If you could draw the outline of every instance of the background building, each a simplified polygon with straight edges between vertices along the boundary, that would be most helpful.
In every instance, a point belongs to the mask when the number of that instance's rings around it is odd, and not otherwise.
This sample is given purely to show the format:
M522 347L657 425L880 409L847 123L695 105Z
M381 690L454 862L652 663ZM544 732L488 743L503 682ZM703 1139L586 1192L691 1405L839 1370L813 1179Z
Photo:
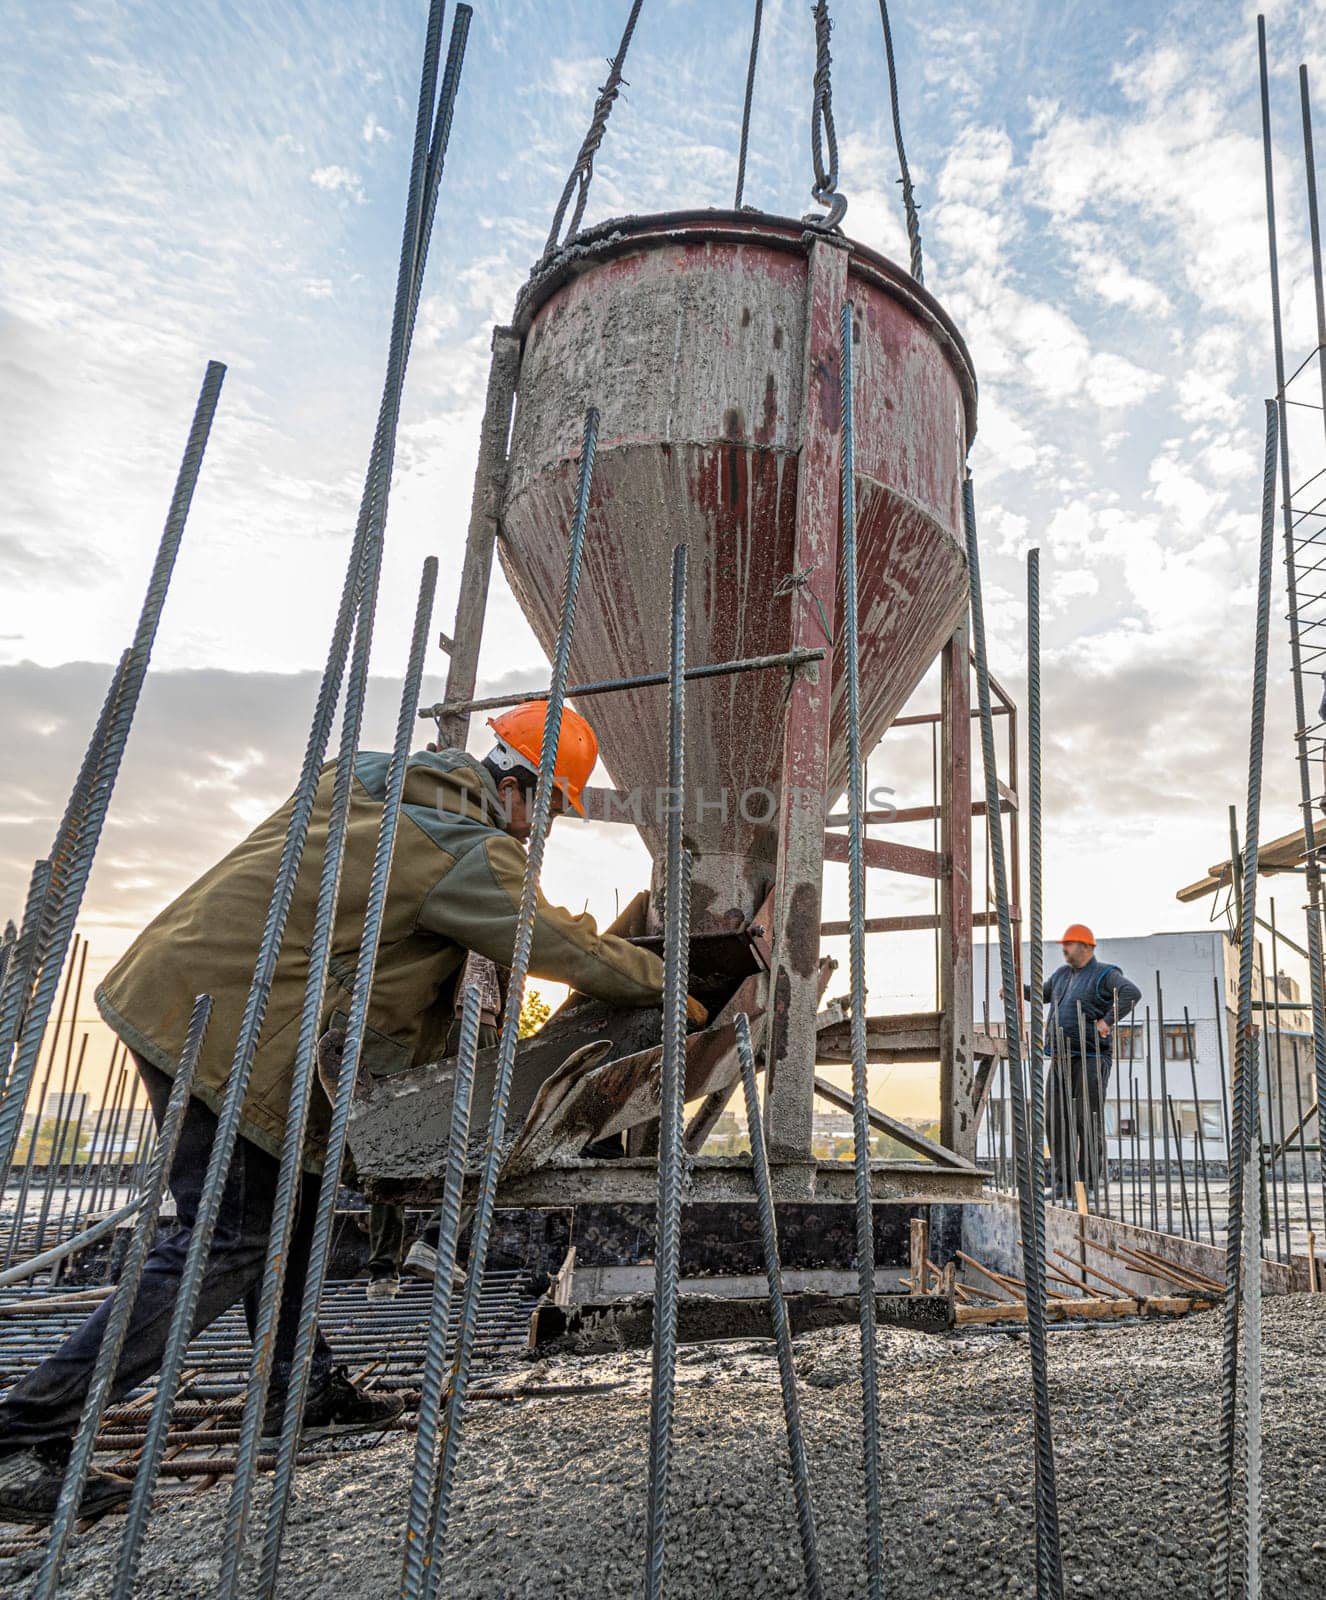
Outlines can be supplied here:
M1163 1142L1162 1106L1166 1097L1172 1106L1171 1139L1176 1119L1185 1155L1191 1154L1200 1136L1208 1160L1225 1160L1232 1048L1237 1008L1238 950L1224 929L1101 939L1099 959L1118 966L1143 992L1135 1014L1119 1025L1106 1104L1106 1141L1110 1158L1128 1157L1136 1145ZM1254 1020L1262 1031L1264 1133L1273 1140L1292 1130L1315 1103L1311 1021L1295 978L1281 970L1272 979L1269 952L1260 941L1254 959ZM1001 1032L1005 1018L997 987L998 956L991 945L991 963L997 978L986 996L986 949L982 943L975 951L976 1014L979 1020L988 1004L991 1028ZM996 1075L980 1146L983 1155L1009 1136L1007 1082ZM1063 962L1058 943L1046 943L1043 968L1047 977ZM1022 950L1023 973L1029 969L1029 945ZM1312 1120L1307 1135L1316 1138Z

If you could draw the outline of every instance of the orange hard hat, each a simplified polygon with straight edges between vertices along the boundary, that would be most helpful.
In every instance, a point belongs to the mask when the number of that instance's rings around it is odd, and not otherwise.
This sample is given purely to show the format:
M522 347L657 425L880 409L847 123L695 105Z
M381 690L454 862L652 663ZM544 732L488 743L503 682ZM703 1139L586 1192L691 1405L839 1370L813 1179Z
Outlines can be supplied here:
M1062 935L1061 943L1076 942L1090 946L1094 948L1096 941L1090 928L1082 924L1071 924Z
M596 737L589 723L571 707L564 707L553 776L577 812L583 816L582 794L597 761L598 747ZM532 699L487 720L497 737L526 760L537 771L541 757L547 706L547 701Z

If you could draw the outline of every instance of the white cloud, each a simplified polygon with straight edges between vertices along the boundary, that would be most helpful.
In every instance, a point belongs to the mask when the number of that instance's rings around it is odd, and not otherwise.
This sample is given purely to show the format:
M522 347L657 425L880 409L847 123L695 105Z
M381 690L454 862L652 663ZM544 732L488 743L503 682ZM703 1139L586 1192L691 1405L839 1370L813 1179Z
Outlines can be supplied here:
M355 173L339 165L328 165L314 169L309 175L310 181L319 189L335 194L343 194L358 204L364 203L366 197L361 181Z

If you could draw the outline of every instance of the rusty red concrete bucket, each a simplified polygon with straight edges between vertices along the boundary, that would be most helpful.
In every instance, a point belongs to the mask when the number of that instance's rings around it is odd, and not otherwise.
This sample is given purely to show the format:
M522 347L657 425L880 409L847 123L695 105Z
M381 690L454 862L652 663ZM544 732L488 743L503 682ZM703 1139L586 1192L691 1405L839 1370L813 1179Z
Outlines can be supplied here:
M837 370L806 373L807 242L801 223L755 213L705 212L626 218L599 226L535 273L518 302L515 323L524 340L499 548L505 573L539 640L550 651L557 630L562 575L586 408L597 406L601 424L572 656L572 680L613 678L667 667L670 548L683 539L689 550L688 660L692 665L788 649L803 398L808 382L836 386ZM967 590L961 526L961 473L975 422L975 380L962 338L937 302L904 271L861 245L850 245L848 293L853 304L863 740L867 749L881 736L964 613ZM755 910L773 875L785 676L764 672L689 684L687 699L687 837L695 854L694 924L714 926ZM585 702L617 788L631 793L642 836L657 856L664 829L655 793L665 783L666 691L649 689ZM835 676L829 786L840 792L846 769L841 687ZM829 629L840 637L842 585Z

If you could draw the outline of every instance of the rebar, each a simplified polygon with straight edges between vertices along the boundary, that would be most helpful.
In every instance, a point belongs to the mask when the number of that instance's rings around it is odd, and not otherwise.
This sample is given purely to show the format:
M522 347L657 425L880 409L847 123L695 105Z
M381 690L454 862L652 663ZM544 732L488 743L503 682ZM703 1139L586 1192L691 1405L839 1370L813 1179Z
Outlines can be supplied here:
M71 991L76 985L81 992L82 972L86 959L86 943L74 934L56 1014L55 1026L50 1039L45 1072L39 1092L17 1197L14 1219L0 1267L6 1268L11 1264L27 1202L41 1124L65 1015ZM12 1168L3 1174L4 1182L0 1184L1 1193L12 1176Z
M251 1490L252 1469L270 1378L272 1340L284 1277L286 1252L302 1180L303 1145L313 1073L328 941L340 871L349 788L360 717L396 427L458 73L471 9L457 6L448 67L456 63L449 91L444 84L442 110L434 115L443 2L432 0L427 26L386 371L377 422L331 644L269 916L268 932L250 993L250 1011L260 1025L308 829L325 749L354 631L355 645L321 873L308 980L301 1019L268 1257L264 1276L247 1417L242 1432L239 1479L228 1510L229 1531L222 1576L224 1595L233 1594ZM242 1034L246 1060L237 1053L226 1102L238 1111L253 1052ZM272 1504L269 1533L278 1559L285 1484ZM235 1125L225 1131L233 1152Z
M5 1101L0 1110L0 1189L7 1179L24 1106L61 969L64 964L146 673L226 369L220 362L208 362L163 531L125 667L118 676L113 715L109 717L75 835L68 852L67 868L51 886L57 897L51 910L49 946L25 1013Z
M1042 794L1042 716L1040 642L1040 577L1039 548L1032 548L1027 555L1027 625L1029 734L1028 738L1029 872L1029 984L1030 996L1028 1053L1031 1115L1030 1137L1033 1178L1037 1190L1043 1194L1043 1153L1045 1142L1044 1044L1043 805ZM1039 1259L1045 1258L1044 1219L1043 1206L1032 1213L1038 1230L1033 1243Z
M771 1321L779 1370L807 1600L822 1600L823 1586L819 1568L813 1506L799 1408L792 1342L784 1295L773 1197L748 1017L744 1012L734 1017L735 1040L743 1088L750 1141L752 1173L769 1292Z
M463 1410L477 1327L480 1288L491 1230L519 1027L519 1017L531 952L543 857L550 820L555 763L561 728L599 422L598 411L590 407L585 420L576 502L568 544L559 629L553 664L525 872L491 1100L490 1116L471 1231L470 1257L459 1331L451 1372L449 1399L439 1445L440 1460L433 1531L424 1591L425 1600L432 1600L440 1570L440 1556L446 1540L456 1464L463 1432Z
M875 1259L871 1183L865 960L864 795L864 763L861 745L858 645L858 611L852 339L853 306L849 300L842 307L840 329L841 451L840 455L841 559L844 605L842 644L846 680L845 693L849 838L850 983L855 1220L859 1318L862 1356L863 1434L867 1548L867 1593L875 1600L883 1594L881 1475L879 1436L877 1356L875 1346Z
M167 1181L189 1099L193 1076L211 1013L211 996L197 996L163 1119L160 1138L144 1186L144 1198L135 1219L126 1256L85 1397L35 1589L36 1600L49 1600L58 1585L61 1559L82 1498L101 1421L118 1367L148 1253L153 1245L163 1187Z
M1044 1236L1044 1198L1040 1187L1032 1181L1026 1119L1020 1032L1018 1025L1016 969L1001 813L972 480L969 473L963 481L963 508L987 811L992 823L989 834L997 909L1002 983L1005 994L1013 998L1007 1033L1010 1084L1014 1098L1014 1136L1031 1370L1035 1443L1036 1487L1035 1502L1037 1593L1040 1600L1061 1600L1063 1589L1054 1451L1047 1368L1045 1259L1036 1246Z
M1306 929L1316 1084L1319 1104L1326 1105L1326 982L1323 977L1321 868L1317 853L1316 820L1307 736L1308 727L1303 680L1304 665L1299 634L1299 606L1288 432L1285 367L1280 293L1265 17L1258 16L1259 81L1264 162L1269 274L1277 405L1279 412L1279 458L1284 555L1290 626L1289 633L1301 818L1304 836L1304 867L1307 898ZM1305 150L1311 175L1310 212L1315 208L1315 167L1311 158L1311 127L1305 77L1299 77L1304 117ZM1323 294L1318 231L1312 256L1315 292L1319 305ZM1326 1160L1321 1173L1323 1206L1326 1210ZM1318 362L1326 360L1319 343ZM1325 322L1318 320L1319 340ZM1323 391L1326 395L1326 372L1323 368Z
M1157 1038L1160 1097L1162 1112L1162 1140L1165 1181L1165 1231L1172 1234L1174 1230L1173 1219L1170 1132L1169 1117L1164 1108L1169 1104L1167 1073L1167 1044L1164 1019L1164 1009L1161 973L1157 969L1155 976L1157 1015Z
M666 1530L676 1372L682 1187L690 902L690 855L684 848L681 798L685 791L685 635L687 588L687 549L680 543L673 550L672 567L667 769L670 804L666 823L663 921L664 937L664 980L660 1115L646 1529L645 1591L649 1600L661 1600L666 1552Z
M442 0L433 0L421 87L386 378L354 539L350 550L336 618L280 860L211 1151L197 1218L194 1223L158 1388L156 1407L169 1414L227 1173L229 1169L257 1041L260 1034L314 806L324 756L349 650L351 632L361 611L361 600L377 571L376 552L383 530L383 459L394 430L408 349L409 314L417 302L421 205L428 159L428 135L432 124ZM125 1537L113 1600L129 1600L134 1584L139 1549ZM156 1464L148 1472L139 1467L134 1493L147 1506Z
M459 1042L453 1082L452 1108L437 1247L437 1259L422 1372L413 1472L408 1504L400 1592L404 1600L420 1600L430 1542L437 1467L438 1422L442 1412L447 1345L457 1251L483 993L478 985L470 984L464 993Z
M1231 1529L1234 1510L1240 1283L1243 1261L1244 1202L1247 1194L1258 1098L1255 1038L1252 1023L1252 990L1270 608L1279 412L1274 402L1267 400L1261 521L1241 897L1238 990L1238 1021L1236 1030L1226 1248L1226 1293L1222 1347L1220 1497L1217 1514L1217 1560L1223 1556L1225 1586L1232 1596L1236 1591ZM1263 105L1266 97L1264 26L1259 20L1263 77ZM1243 1174L1243 1182L1235 1181L1235 1171Z
M387 893L409 760L411 737L431 625L438 568L437 558L430 556L424 562L364 915L343 1050L305 1276L302 1303L283 1414L273 1490L268 1506L260 1594L274 1593L289 1497L317 1338L317 1311L328 1264L347 1135L386 910ZM279 1269L286 1254L284 1248L266 1273L271 1291L263 1349L265 1370L259 1371L256 1359L245 1423L257 1450L280 1309ZM327 915L316 925L311 969L320 955L324 964L330 952L339 874L328 898ZM250 1480L238 1473L231 1503L239 1529ZM241 1535L227 1541L226 1565L233 1568L237 1584ZM291 1151L292 1226L298 1175L298 1152ZM352 681L367 686L367 656L352 669ZM337 761L352 767L357 727ZM370 592L360 613L359 627L364 629L376 599ZM348 828L349 788L339 852ZM325 856L334 853L330 831Z
M825 648L797 648L788 651L687 667L684 676L687 682L750 672L783 668L794 672L807 665L823 660L827 653ZM522 691L476 699L439 702L419 710L418 717L433 720L480 711L502 709L548 697L545 689L538 687ZM663 671L569 685L565 692L568 700L665 685L670 681L668 672Z

